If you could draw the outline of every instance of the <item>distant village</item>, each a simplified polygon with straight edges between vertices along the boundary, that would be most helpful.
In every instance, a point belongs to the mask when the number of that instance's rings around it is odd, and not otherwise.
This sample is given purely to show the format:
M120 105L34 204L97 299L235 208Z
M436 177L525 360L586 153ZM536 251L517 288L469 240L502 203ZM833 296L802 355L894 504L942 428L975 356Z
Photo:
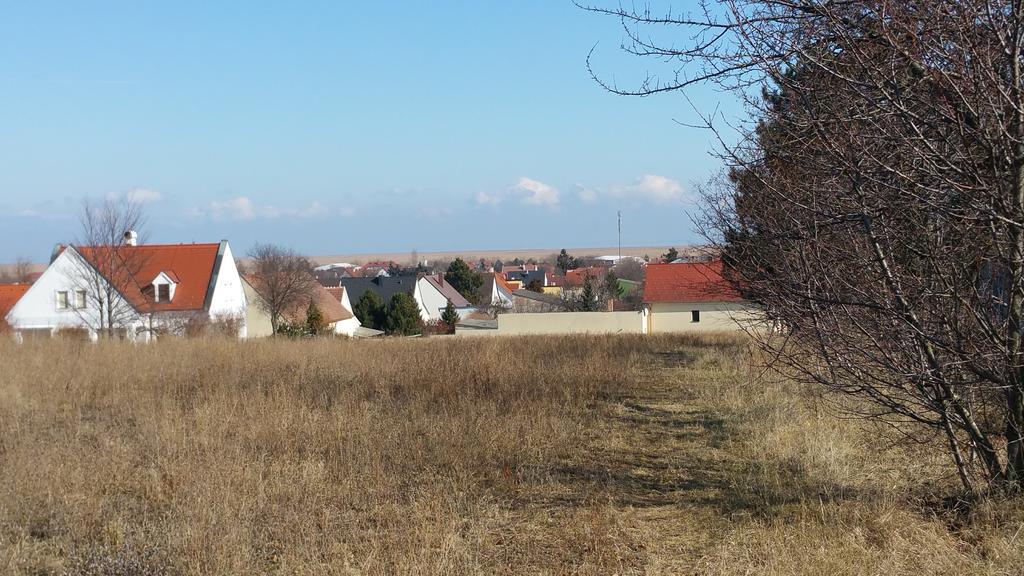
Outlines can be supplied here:
M215 243L152 244L141 242L134 231L128 230L116 241L79 245L58 245L42 272L23 265L7 269L0 283L0 331L21 342L41 338L155 340L163 337L219 334L242 338L260 338L278 335L301 337L467 336L593 333L653 333L736 330L754 311L722 277L721 261L704 250L668 248L656 256L576 255L564 249L543 259L418 260L415 255L408 261L335 262L317 266L290 250L264 245L240 259L226 240Z

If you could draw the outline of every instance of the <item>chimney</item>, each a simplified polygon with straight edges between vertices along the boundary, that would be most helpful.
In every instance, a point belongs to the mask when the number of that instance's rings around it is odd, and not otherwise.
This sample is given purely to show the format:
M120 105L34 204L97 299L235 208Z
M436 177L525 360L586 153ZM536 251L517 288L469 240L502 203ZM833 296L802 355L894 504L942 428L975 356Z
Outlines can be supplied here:
M136 231L132 230L128 230L123 234L124 241L124 245L129 246L137 246L138 242L138 235Z

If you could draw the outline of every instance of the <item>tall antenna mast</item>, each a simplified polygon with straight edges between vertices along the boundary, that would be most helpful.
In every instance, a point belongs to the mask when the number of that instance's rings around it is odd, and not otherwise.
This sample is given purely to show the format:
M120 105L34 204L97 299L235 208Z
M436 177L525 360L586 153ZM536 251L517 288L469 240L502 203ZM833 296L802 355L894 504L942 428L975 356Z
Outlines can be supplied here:
M622 228L621 223L622 219L621 210L619 210L617 214L618 214L618 260L621 260L622 256L621 253L621 238Z

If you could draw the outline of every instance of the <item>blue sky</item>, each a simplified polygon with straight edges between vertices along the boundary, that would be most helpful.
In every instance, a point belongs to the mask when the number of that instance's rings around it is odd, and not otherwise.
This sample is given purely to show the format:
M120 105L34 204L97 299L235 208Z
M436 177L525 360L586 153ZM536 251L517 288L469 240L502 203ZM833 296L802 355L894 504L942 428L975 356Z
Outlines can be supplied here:
M146 205L150 241L207 241L228 238L240 253L257 241L284 244L310 254L614 245L616 210L623 211L625 245L671 245L696 240L688 216L693 188L717 169L709 133L677 124L697 119L681 94L632 99L605 93L587 76L586 53L599 42L593 61L599 72L626 85L657 65L618 52L622 33L616 21L580 11L567 0L504 2L137 2L3 2L0 21L0 260L45 259L54 243L73 239L80 199L128 193ZM732 98L704 88L688 93L698 108L740 112Z

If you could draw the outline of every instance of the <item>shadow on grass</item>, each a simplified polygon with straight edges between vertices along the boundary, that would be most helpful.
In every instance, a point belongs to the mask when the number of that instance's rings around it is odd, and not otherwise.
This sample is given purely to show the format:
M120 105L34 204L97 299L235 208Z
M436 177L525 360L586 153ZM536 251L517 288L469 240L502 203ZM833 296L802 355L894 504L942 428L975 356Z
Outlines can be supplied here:
M855 495L848 489L818 489L800 468L782 470L779 475L785 479L785 486L772 486L756 464L739 457L733 447L742 441L740 425L743 416L713 409L693 402L687 388L701 383L677 383L660 381L618 396L604 418L621 434L618 442L605 442L599 437L581 455L580 460L537 471L563 486L561 492L542 491L527 497L530 502L557 508L581 506L598 499L629 507L706 507L725 515L744 515L769 516L786 506L811 500L816 502L844 499ZM675 368L700 361L700 354L687 351L663 352L658 364Z

